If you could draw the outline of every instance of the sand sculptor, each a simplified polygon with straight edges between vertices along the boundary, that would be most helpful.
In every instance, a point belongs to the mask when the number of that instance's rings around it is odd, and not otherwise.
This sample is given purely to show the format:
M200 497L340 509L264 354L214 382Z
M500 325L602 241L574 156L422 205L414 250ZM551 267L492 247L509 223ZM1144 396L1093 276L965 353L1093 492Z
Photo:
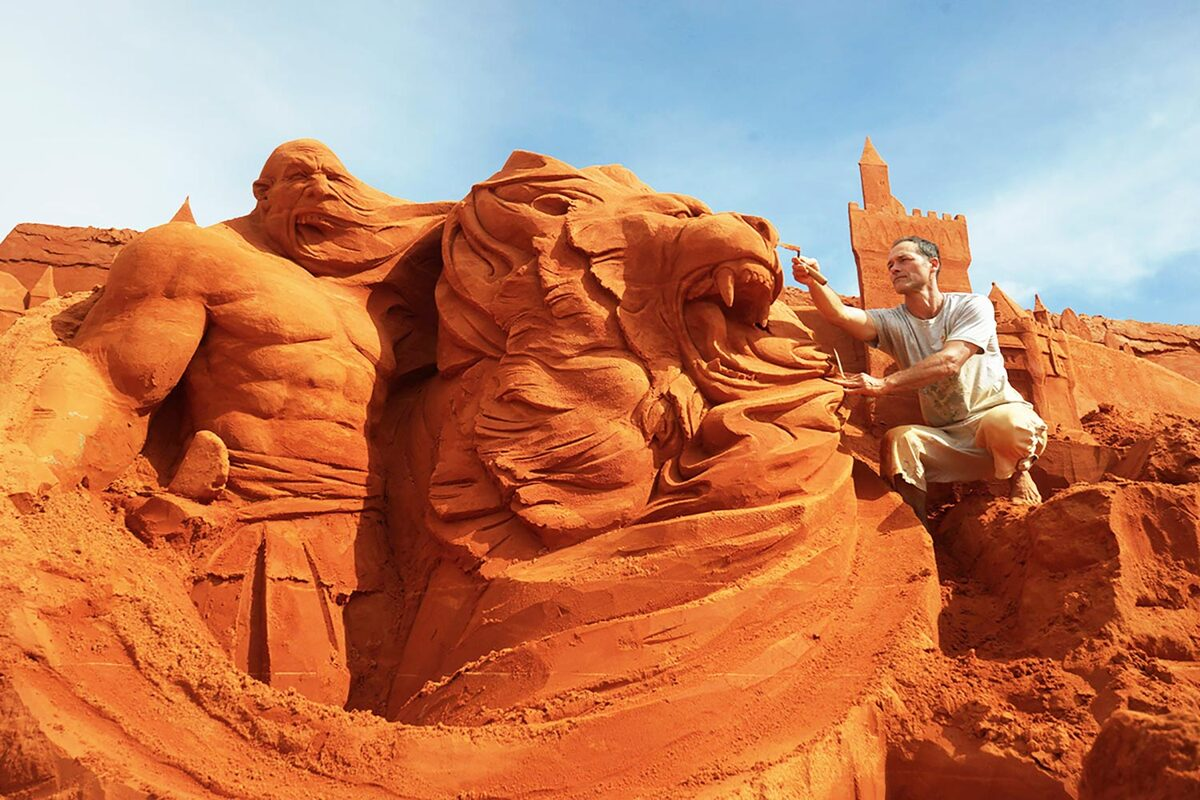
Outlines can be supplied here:
M37 412L17 482L104 485L144 446L150 415L177 386L182 386L191 430L219 438L229 452L228 492L240 502L236 521L207 545L192 595L203 616L239 666L274 686L293 686L316 700L344 704L357 643L347 641L347 620L391 587L380 510L381 479L374 465L373 436L387 379L431 363L433 320L412 293L431 290L438 238L448 203L416 204L392 198L354 179L331 151L318 142L299 139L273 151L253 189L257 204L251 214L206 228L178 221L148 231L119 253L103 294L80 326L73 349L44 379L34 401Z
M809 287L818 311L852 336L880 348L898 361L902 369L881 379L866 373L831 378L849 393L872 396L908 391L917 391L926 425L905 425L891 429L884 438L881 457L883 473L924 521L926 483L1010 478L1012 499L1033 504L1042 500L1028 470L1046 445L1046 425L1025 399L1009 385L997 338L994 311L986 298L968 293L942 292L937 285L940 262L936 243L911 235L893 243L886 265L895 292L904 297L904 303L893 308L863 310L846 306L828 286L816 280L819 268L815 260L799 255L792 260L796 279Z

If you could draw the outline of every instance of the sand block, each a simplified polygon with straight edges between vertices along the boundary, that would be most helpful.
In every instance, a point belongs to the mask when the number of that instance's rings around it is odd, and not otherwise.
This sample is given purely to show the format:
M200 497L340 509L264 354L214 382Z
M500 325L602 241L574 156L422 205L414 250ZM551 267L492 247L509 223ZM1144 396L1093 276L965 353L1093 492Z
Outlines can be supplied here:
M211 431L203 430L197 432L190 442L169 486L171 492L203 502L209 502L216 498L224 488L228 480L230 465L228 450L221 438Z
M1046 448L1030 471L1044 498L1056 492L1076 484L1097 481L1120 460L1121 454L1117 449L1087 442L1052 437L1048 440Z

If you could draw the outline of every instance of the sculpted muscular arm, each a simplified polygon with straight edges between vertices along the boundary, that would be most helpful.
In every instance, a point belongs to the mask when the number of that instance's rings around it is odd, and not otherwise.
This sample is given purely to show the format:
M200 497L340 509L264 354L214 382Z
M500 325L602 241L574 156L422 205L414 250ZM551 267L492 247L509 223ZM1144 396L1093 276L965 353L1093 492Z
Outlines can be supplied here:
M125 247L114 262L104 293L88 314L73 341L34 390L32 417L24 443L28 448L27 485L8 488L29 491L54 482L73 485L82 479L101 486L127 466L144 443L150 414L180 380L205 331L206 307L197 284L203 271L194 264L181 264L171 254L179 251L177 239L188 236L194 228L180 224L152 230Z

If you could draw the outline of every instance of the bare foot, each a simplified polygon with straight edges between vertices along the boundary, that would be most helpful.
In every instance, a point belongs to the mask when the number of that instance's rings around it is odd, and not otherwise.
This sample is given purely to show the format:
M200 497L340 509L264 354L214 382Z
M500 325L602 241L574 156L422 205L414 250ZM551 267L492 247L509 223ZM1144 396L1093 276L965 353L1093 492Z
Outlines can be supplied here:
M1010 498L1013 502L1030 505L1039 505L1042 501L1042 497L1035 483L1027 470L1022 470L1015 473L1010 480Z

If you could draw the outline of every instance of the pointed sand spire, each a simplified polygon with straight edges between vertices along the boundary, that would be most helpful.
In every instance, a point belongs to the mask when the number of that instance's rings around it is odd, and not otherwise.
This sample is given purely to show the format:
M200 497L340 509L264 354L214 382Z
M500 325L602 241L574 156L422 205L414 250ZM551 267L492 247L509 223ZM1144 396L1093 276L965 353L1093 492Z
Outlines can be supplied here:
M995 308L998 323L1029 317L1029 313L1018 304L994 282L988 296Z
M865 141L863 152L859 164L864 207L869 210L886 209L900 214L904 214L904 207L891 193L887 165L879 155L868 136Z
M185 222L195 224L195 220L190 205L190 194L185 199L180 207L169 222Z
M861 165L868 165L887 166L885 162L876 150L869 136L867 136L859 163Z
M33 308L59 295L54 283L53 269L48 267L43 272L30 290L26 303L28 308Z
M1038 321L1046 324L1050 324L1050 313L1048 309L1042 301L1039 295L1035 294L1035 301L1033 311L1033 315Z
M23 314L27 306L29 292L21 282L14 276L5 272L0 272L0 331L6 329L15 318Z

